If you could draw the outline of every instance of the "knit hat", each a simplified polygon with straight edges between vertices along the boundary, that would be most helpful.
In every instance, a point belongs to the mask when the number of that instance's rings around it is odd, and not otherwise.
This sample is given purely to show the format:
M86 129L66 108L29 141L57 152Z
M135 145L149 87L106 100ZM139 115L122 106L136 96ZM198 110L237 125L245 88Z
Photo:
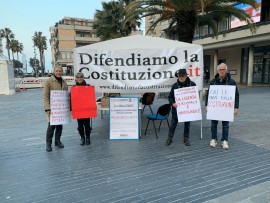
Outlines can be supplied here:
M187 76L187 72L186 69L179 69L178 73L178 77L181 76Z

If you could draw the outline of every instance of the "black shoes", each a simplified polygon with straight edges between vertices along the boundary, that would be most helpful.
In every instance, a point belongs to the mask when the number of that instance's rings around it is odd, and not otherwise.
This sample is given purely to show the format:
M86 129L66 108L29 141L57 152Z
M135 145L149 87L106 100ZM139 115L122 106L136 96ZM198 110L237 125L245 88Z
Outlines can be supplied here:
M47 152L51 152L52 150L51 144L47 144L46 146L46 150Z
M186 146L190 146L191 145L188 138L184 138L184 143ZM167 139L166 144L166 146L168 146L172 144L172 139Z
M64 148L64 145L60 142L62 141L56 141L55 144L55 146L58 146L60 148ZM51 144L46 144L46 150L47 152L51 152L52 150Z
M186 146L190 146L191 145L188 138L184 138L184 143Z
M90 137L86 137L86 145L90 145L91 144Z
M81 141L80 144L81 146L85 145L85 137L81 137Z
M166 147L167 146L171 145L172 141L172 139L167 139L166 143Z
M60 140L59 140L55 142L55 146L58 146L60 148L64 148L64 146L61 142Z
M91 144L90 139L90 137L81 137L81 140L80 145L82 146L86 144L86 145L90 145Z

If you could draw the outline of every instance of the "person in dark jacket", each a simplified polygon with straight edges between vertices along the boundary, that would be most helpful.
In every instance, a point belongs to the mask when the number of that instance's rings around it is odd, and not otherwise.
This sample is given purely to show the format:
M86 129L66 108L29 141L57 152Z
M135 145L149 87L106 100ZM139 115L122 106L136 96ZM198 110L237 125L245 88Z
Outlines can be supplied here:
M77 119L78 124L78 128L77 128L79 132L81 138L80 145L82 146L86 144L86 145L90 145L91 144L90 137L91 131L92 129L90 125L90 118L83 118L81 119ZM84 74L80 72L78 72L75 77L76 85L77 86L88 86L88 85L84 79Z
M206 69L204 73L204 80L205 84L209 84L208 83L210 77L210 73L208 69Z
M171 145L175 130L178 123L177 110L177 105L175 101L174 90L180 88L188 87L192 86L196 86L196 84L192 81L190 79L187 75L187 73L186 69L180 69L178 72L178 77L179 77L176 83L174 83L169 94L168 98L169 102L172 106L172 118L169 129L168 138L166 142L166 146L167 146ZM186 146L190 146L189 136L190 128L190 122L184 122L184 142Z
M234 113L236 115L238 114L239 102L239 94L238 89L236 83L231 77L229 73L227 73L227 65L224 63L222 63L218 65L217 70L218 73L216 74L214 79L210 81L209 90L211 85L231 85L236 86L235 96ZM223 149L228 149L229 147L228 143L229 125L229 121L222 121L222 132L221 145ZM216 148L217 144L217 129L218 121L216 120L212 120L211 123L211 127L212 139L210 142L210 147ZM205 105L207 111L208 99L208 93L207 91Z

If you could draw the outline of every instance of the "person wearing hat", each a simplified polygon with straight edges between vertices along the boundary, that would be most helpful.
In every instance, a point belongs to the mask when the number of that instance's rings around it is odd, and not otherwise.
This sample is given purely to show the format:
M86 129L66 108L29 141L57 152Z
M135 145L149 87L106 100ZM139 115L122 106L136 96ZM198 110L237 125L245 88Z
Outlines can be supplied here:
M178 78L177 82L173 84L170 92L168 98L169 102L172 106L172 118L169 129L168 138L166 142L166 146L167 146L171 145L175 130L178 123L177 110L177 105L175 101L174 90L180 88L188 87L192 86L196 86L196 84L192 81L190 79L187 75L187 73L186 69L180 69L178 72ZM190 126L190 122L184 122L184 143L186 146L190 146L189 136Z

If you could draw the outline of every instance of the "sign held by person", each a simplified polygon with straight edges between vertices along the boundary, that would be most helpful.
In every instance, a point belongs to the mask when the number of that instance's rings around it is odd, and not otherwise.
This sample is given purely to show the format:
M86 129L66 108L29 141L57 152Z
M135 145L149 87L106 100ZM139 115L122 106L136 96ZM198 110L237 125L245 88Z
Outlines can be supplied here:
M234 121L234 115L235 95L236 88L235 86L223 85L211 85L208 94L207 118L209 120L230 121Z
M51 90L50 97L51 114L50 115L50 125L58 125L67 124L71 122L70 113L70 106L69 93L68 91L58 90Z
M202 120L201 108L198 91L198 87L196 86L192 86L190 87L180 88L174 90L175 100L175 101L177 105L177 112L178 122L185 122L198 120Z
M71 101L72 117L73 119L92 118L97 117L97 110L96 101L95 90L94 86L72 86L71 89Z

